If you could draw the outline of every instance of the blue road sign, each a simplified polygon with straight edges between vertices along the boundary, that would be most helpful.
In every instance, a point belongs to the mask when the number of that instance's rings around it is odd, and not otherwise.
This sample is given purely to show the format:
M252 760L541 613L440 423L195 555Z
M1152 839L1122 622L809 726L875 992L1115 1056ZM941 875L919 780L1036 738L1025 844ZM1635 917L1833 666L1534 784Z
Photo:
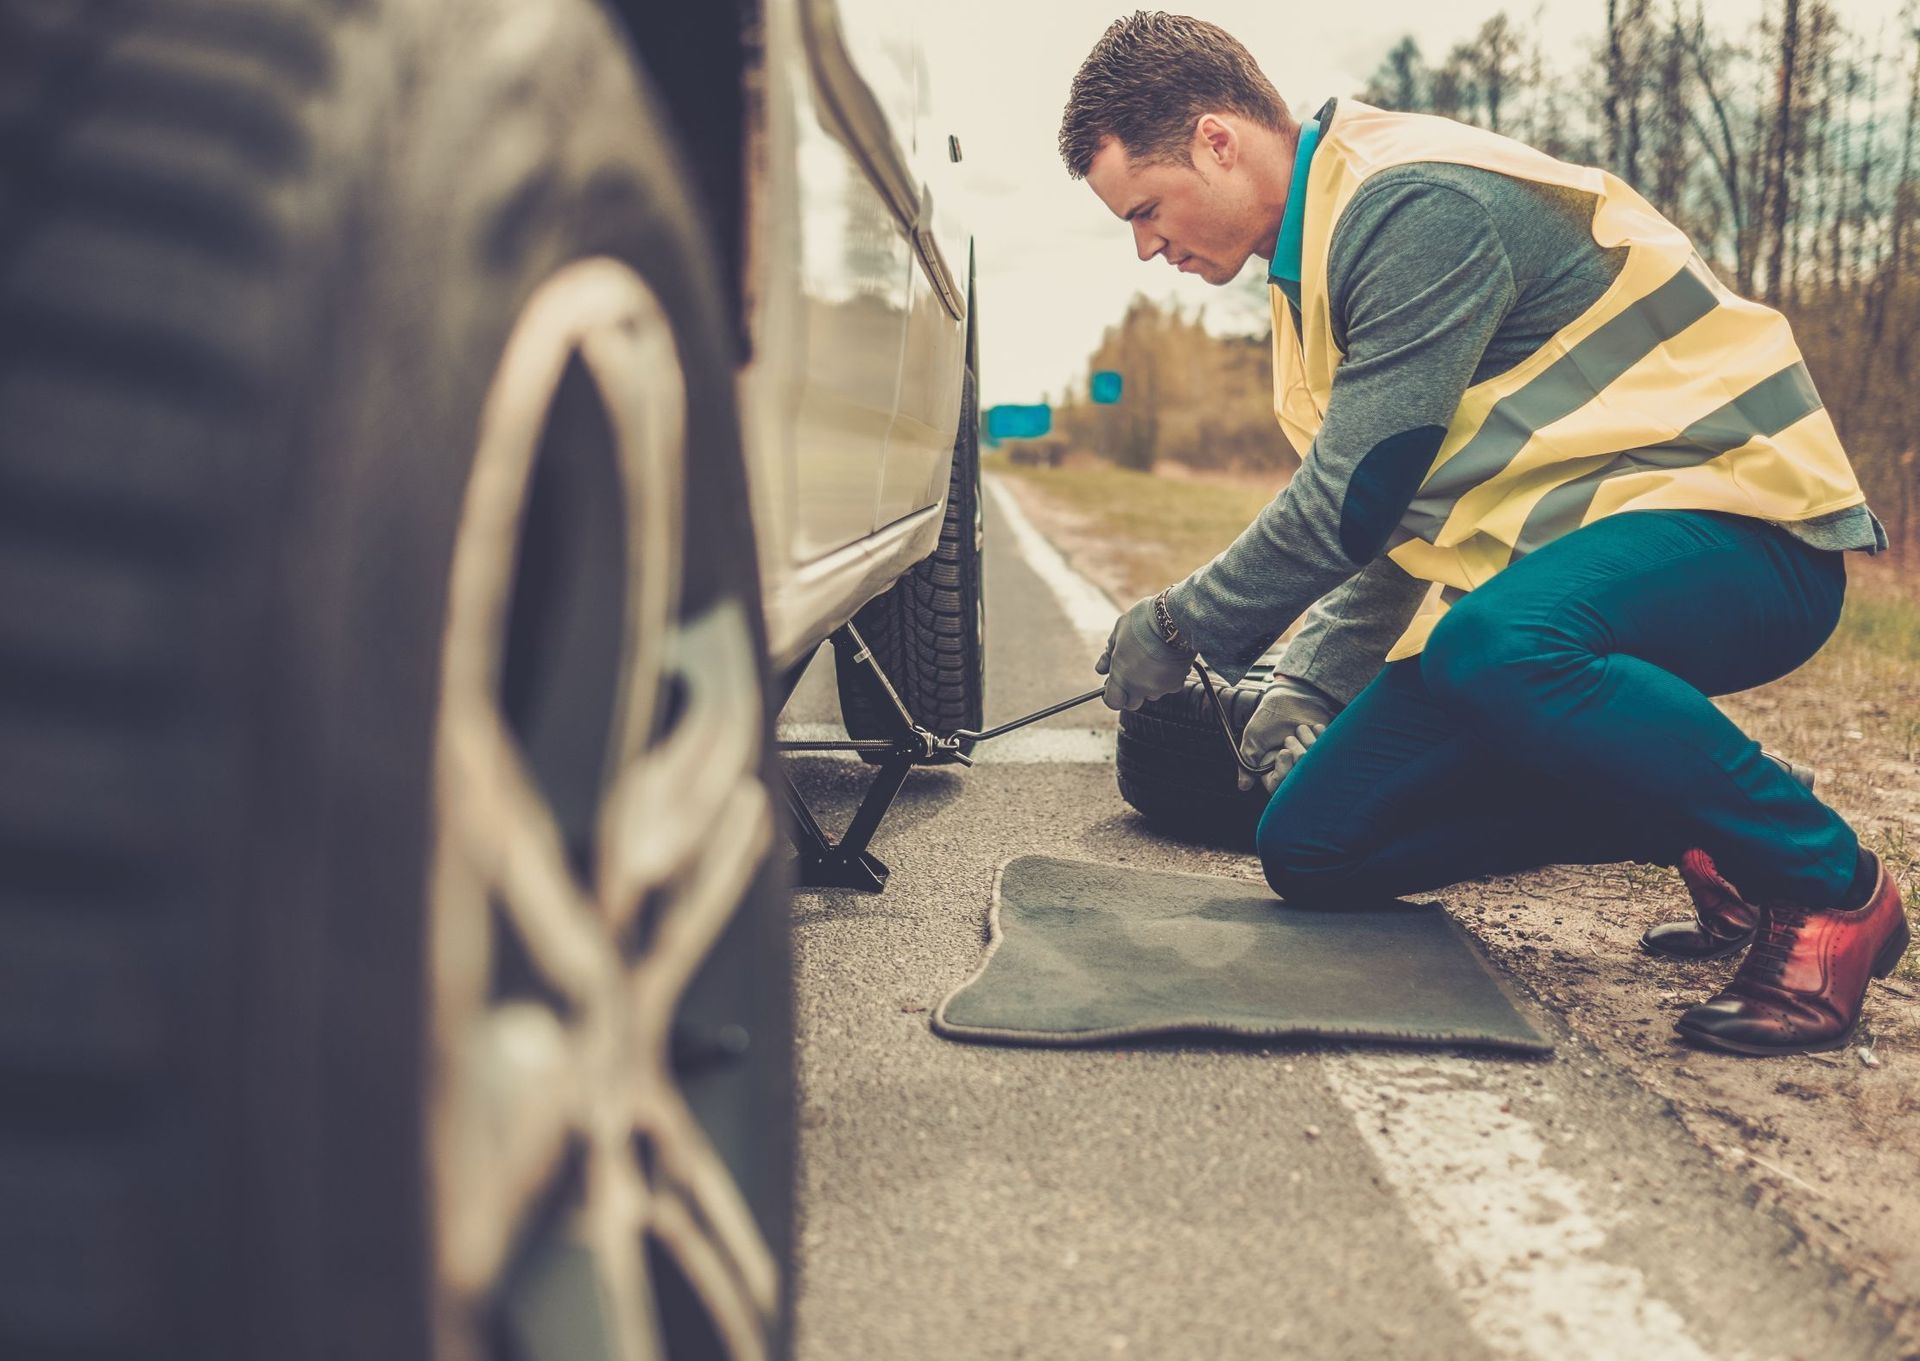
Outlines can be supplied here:
M1091 400L1097 404L1114 404L1120 402L1123 386L1122 375L1116 371L1097 371L1091 374L1090 385Z
M989 442L994 443L1007 439L1027 439L1044 437L1051 431L1051 406L1046 404L1027 405L1004 404L991 407L987 413L986 431Z

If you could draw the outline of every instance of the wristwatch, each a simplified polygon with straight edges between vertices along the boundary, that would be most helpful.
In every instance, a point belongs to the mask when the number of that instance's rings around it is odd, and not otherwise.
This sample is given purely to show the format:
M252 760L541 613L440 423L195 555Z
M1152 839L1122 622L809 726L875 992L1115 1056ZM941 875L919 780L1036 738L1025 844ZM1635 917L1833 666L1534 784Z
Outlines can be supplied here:
M1183 636L1169 614L1166 603L1167 590L1163 590L1153 599L1153 613L1155 623L1166 643L1183 651L1193 651L1192 647Z

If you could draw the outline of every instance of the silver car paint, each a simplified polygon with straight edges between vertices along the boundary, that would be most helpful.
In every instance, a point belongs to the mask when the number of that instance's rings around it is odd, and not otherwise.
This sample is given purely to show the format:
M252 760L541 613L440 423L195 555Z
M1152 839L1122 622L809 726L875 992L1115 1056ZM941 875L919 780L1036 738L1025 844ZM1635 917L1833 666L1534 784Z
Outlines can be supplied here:
M761 15L764 62L750 86L749 212L746 282L752 357L739 379L773 663L787 667L935 546L959 414L965 365L968 241L960 232L947 125L938 117L917 5L872 0L768 0Z

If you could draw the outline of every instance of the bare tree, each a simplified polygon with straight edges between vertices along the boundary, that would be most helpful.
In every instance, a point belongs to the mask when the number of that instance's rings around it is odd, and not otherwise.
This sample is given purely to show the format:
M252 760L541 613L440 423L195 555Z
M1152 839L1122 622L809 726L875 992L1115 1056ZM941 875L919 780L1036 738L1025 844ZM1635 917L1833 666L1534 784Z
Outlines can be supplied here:
M1641 146L1642 93L1649 46L1651 0L1607 0L1607 21L1602 108L1607 137L1607 157L1615 171L1630 183L1638 183Z
M1501 132L1501 108L1510 88L1517 78L1520 58L1520 42L1503 10L1485 21L1467 51L1466 62L1485 107L1489 130Z
M1801 34L1799 0L1783 0L1779 35L1777 85L1773 122L1768 135L1765 201L1768 206L1769 245L1765 298L1770 305L1779 306L1783 293L1789 218L1793 211L1794 185L1790 171L1795 158L1796 130L1794 116L1798 80L1803 77L1798 65Z
M1374 73L1361 97L1365 101L1387 109L1412 112L1423 110L1424 104L1425 66L1418 46L1412 35L1405 35L1388 53Z
M1433 72L1429 86L1431 111L1442 116L1475 122L1481 94L1474 79L1474 53L1470 44L1462 43L1451 49L1444 63Z
M1682 216L1682 199L1690 171L1688 114L1690 106L1690 85L1682 15L1676 0L1668 27L1664 31L1658 43L1656 118L1653 152L1654 156L1653 203L1663 214L1677 220Z
M1892 194L1889 223L1884 246L1868 282L1864 304L1863 340L1856 375L1855 403L1864 404L1870 390L1874 362L1885 340L1890 307L1900 276L1906 252L1906 233L1914 207L1915 187L1912 182L1916 132L1920 130L1920 26L1911 31L1915 52L1900 156Z
M1711 38L1706 26L1703 4L1696 0L1695 11L1678 35L1696 83L1707 104L1704 113L1690 102L1686 111L1689 124L1708 159L1724 201L1724 210L1731 230L1736 286L1741 293L1751 293L1753 252L1742 158L1735 131L1736 115L1729 90L1723 87L1727 48Z

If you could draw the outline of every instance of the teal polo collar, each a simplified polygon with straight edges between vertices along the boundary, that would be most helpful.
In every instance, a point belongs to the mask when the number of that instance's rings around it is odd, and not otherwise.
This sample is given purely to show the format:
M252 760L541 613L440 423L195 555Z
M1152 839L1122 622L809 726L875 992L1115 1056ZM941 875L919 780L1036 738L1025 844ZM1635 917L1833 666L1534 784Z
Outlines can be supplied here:
M1320 138L1323 123L1317 118L1302 125L1292 173L1287 204L1276 241L1269 272L1270 279L1278 284L1297 308L1300 304L1300 293L1306 189L1312 156Z

